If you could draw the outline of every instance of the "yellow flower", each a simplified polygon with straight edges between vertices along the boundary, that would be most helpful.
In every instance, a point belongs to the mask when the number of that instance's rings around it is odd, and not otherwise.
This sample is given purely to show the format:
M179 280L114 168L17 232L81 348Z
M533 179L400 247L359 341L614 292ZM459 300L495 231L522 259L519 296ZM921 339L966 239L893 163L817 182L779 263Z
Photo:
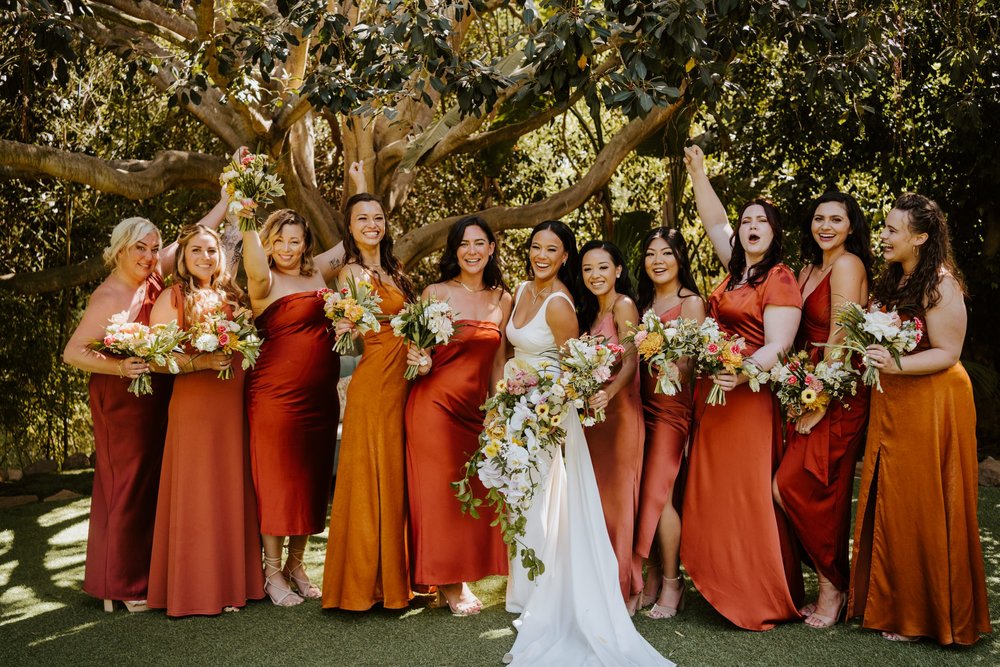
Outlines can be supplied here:
M549 421L553 428L558 427L561 422L561 414L554 414Z
M812 388L807 388L801 392L800 397L802 403L806 406L813 407L814 403L816 403L818 396L816 392Z
M364 309L356 303L348 303L344 309L344 317L353 322L357 322L361 320L364 315Z
M496 384L496 390L497 392L501 392L505 391L506 387L506 382L504 379L500 379Z
M647 359L653 356L659 352L663 344L663 337L657 332L650 332L638 347L639 354Z
M545 417L549 412L549 408L548 404L544 403L541 403L535 406L535 411L539 416Z
M499 440L504 438L506 435L506 428L503 424L493 426L489 430L489 435L494 438Z
M492 458L496 457L499 453L500 448L497 442L490 441L483 449L484 455L488 458Z
M571 401L576 399L578 396L576 389L570 385L566 387L565 391L566 393L566 398Z

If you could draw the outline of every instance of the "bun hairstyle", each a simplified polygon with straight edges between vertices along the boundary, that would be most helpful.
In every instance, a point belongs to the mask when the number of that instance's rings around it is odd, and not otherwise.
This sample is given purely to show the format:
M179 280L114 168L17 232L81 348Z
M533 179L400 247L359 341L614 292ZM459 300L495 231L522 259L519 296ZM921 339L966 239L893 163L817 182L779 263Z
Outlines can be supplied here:
M386 217L385 232L379 244L379 251L381 268L385 270L393 280L396 285L403 293L406 301L414 301L417 297L413 284L405 274L403 265L395 256L393 252L393 241ZM378 204L384 213L385 209L381 199L369 193L358 193L348 199L345 210L345 221L346 227L343 239L345 255L345 264L354 263L367 269L360 251L350 229L351 218L354 208L361 202L374 202Z
M314 236L310 227L304 217L291 209L280 209L269 215L261 229L260 236L262 246L268 258L268 265L273 268L274 262L271 255L274 241L285 226L293 225L300 226L303 230L303 236L304 246L300 264L300 275L305 276L312 276L316 270L313 256L315 245Z
M500 286L505 292L509 290L503 278L502 272L498 259L498 250L495 235L483 218L476 216L468 216L455 222L449 230L445 248L439 262L440 282L444 282L455 278L461 273L457 257L457 251L463 240L466 229L472 226L480 228L484 233L489 243L494 244L495 249L487 261L483 273L483 284L486 289L494 289Z
M736 223L740 226L744 214L750 206L758 205L762 207L773 233L773 238L761 261L751 267L748 272L746 285L753 286L759 284L764 280L771 268L780 263L782 259L782 231L780 215L774 204L766 198L759 197L749 201L742 206ZM732 236L733 251L729 265L730 278L726 287L726 291L734 289L740 283L743 273L746 268L746 253L740 241L737 226L737 233Z
M559 268L557 277L567 288L575 303L579 303L581 296L581 291L579 279L579 257L577 249L575 236L566 224L558 220L548 220L540 223L534 227L525 246L529 251L534 238L540 231L551 231L560 239L568 256L566 262ZM526 261L526 268L529 279L534 277L530 257Z
M142 217L131 217L123 220L116 225L112 231L109 244L103 251L103 259L108 268L112 269L116 267L120 253L135 244L141 239L151 233L155 233L160 238L160 231L151 221Z
M651 307L655 296L655 286L645 269L645 255L653 241L658 238L663 239L673 252L678 264L678 278L681 289L685 289L696 295L701 295L692 273L685 240L680 230L661 226L648 232L640 247L639 259L640 265L636 268L637 280L637 296L636 305L641 314Z
M871 231L870 226L855 198L848 194L836 191L831 191L822 195L813 202L809 216L804 220L801 230L801 256L804 261L818 266L822 264L823 252L813 237L811 225L816 210L821 204L832 202L840 203L845 209L850 224L847 238L845 242L845 249L859 258L864 265L869 285L872 285L874 258L871 248Z
M587 253L593 250L603 250L609 254L615 267L620 269L620 274L615 282L615 290L618 294L627 296L634 300L635 296L633 292L629 271L622 253L617 246L609 242L601 240L592 240L584 245L580 250L580 258L581 264ZM589 331L600 311L600 306L597 298L584 284L577 309L579 327L581 332ZM581 284L583 284L582 273L581 267Z
M194 323L201 320L207 310L219 302L227 304L235 308L248 305L242 290L233 282L227 267L226 255L219 234L214 230L199 224L192 224L183 226L178 236L175 275L177 282L181 286L184 297L184 313L187 323ZM200 286L187 267L185 255L186 248L192 239L200 235L208 235L215 239L218 249L218 265L207 287ZM205 298L205 291L218 298Z

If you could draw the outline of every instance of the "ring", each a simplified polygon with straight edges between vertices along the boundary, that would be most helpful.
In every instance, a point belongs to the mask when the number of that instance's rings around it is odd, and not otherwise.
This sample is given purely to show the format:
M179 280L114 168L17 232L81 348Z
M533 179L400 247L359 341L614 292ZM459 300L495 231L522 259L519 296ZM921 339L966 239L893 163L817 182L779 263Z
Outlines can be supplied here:
M420 366L427 366L429 362L428 358L426 356L422 356L420 360Z

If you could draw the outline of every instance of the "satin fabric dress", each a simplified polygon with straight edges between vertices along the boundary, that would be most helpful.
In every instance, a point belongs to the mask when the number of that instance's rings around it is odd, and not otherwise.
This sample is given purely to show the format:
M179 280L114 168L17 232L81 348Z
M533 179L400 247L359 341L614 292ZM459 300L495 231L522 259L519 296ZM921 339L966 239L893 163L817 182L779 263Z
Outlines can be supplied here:
M639 493L645 432L640 394L639 377L637 368L632 381L624 386L611 400L605 410L606 419L584 430L599 491L609 536L618 561L618 575L623 599L627 600L631 595L642 590L641 560L634 553L634 538L639 499ZM619 337L612 312L608 314L591 330L591 334L604 337L609 343L619 344Z
M173 376L152 373L153 394L136 397L127 390L132 380L109 374L92 373L88 382L96 458L89 524L83 591L97 598L128 601L146 599L157 495ZM148 325L152 307L163 288L162 278L154 272L145 282L145 296L135 321Z
M407 482L412 559L412 577L415 584L432 585L459 583L507 573L508 553L497 526L489 526L495 516L481 508L478 520L462 512L451 483L463 477L465 464L478 447L478 438L483 426L484 415L480 408L487 398L494 359L502 339L498 326L492 322L463 319L456 322L457 330L448 344L434 348L431 372L415 381L410 391L405 411ZM481 499L487 493L475 476L472 481L473 493Z
M234 355L231 379L219 379L216 371L208 370L182 374L176 378L169 410L169 419L158 498L150 570L148 607L165 609L168 617L220 614L226 606L243 607L248 600L264 598L260 539L250 465L244 406L245 373L240 355ZM185 329L183 295L179 284L171 288L171 301L181 314L179 325Z
M693 389L690 383L684 384L677 395L669 396L655 392L656 377L648 371L647 365L640 358L641 395L645 429L645 443L635 541L635 553L644 559L649 557L655 540L658 524L664 509L671 502L677 503L679 511L681 495L677 487L683 459L684 451L691 425L693 401ZM660 315L660 321L666 323L681 316L682 303Z
M848 616L862 616L862 627L914 636L928 637L941 644L971 645L991 629L977 514L978 472L975 412L971 382L961 363L933 374L909 376L881 373L882 392L872 390L868 434L856 515ZM931 347L925 335L915 352Z
M331 323L324 315L322 298L314 291L293 293L277 299L255 319L263 339L258 360L247 380L246 402L250 431L250 451L261 533L278 536L315 534L323 531L329 500L339 417L339 355L332 350L335 340Z
M720 613L737 626L751 630L769 630L780 622L800 619L797 608L804 595L800 565L784 514L772 501L771 480L781 458L783 421L776 400L766 386L755 394L745 382L727 393L727 405L708 406L705 401L711 386L711 378L699 379L695 397L695 419L684 498L680 557L687 572L703 597ZM779 264L756 286L745 285L726 292L730 276L710 295L708 316L716 319L724 332L743 336L751 354L764 345L763 311L767 305L801 308L801 297L795 277L787 267Z
M849 564L848 560L851 504L857 451L864 437L868 413L868 389L858 378L856 395L847 398L846 407L839 400L831 402L823 419L807 434L799 434L792 423L786 426L786 449L775 477L786 514L808 562L840 591L846 591L849 584ZM829 272L804 300L802 320L795 349L806 350L814 363L823 359L825 348L817 346L828 341L831 321L831 299L830 276Z
M347 394L336 483L331 513L323 582L323 607L359 611L367 610L380 601L388 609L406 608L411 597L406 532L406 491L404 449L404 413L409 382L403 378L407 365L405 340L394 335L388 321L383 321L379 330L365 334L363 355L352 377ZM374 287L382 299L381 308L384 315L396 315L404 306L404 295L395 287L376 281Z

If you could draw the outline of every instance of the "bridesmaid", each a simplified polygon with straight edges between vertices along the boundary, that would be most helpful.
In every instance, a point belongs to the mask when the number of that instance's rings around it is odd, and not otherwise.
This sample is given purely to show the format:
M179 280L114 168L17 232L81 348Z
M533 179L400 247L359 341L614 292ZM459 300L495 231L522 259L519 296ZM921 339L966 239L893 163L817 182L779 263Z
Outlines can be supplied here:
M846 605L849 579L848 552L850 513L857 448L862 440L868 412L868 389L859 382L858 394L848 399L846 408L837 400L827 408L811 411L786 428L786 450L774 479L773 497L786 514L819 581L819 599L799 611L807 616L805 623L814 628L829 628L839 619ZM870 228L855 198L843 193L829 191L815 202L811 219L802 230L802 254L806 264L799 274L799 284L803 298L803 316L796 342L796 349L806 350L814 363L834 354L833 347L818 347L822 344L838 344L844 340L832 316L844 302L866 304L873 260L870 244Z
M157 505L149 580L149 608L165 608L168 616L211 615L245 606L247 600L263 598L263 579L259 566L260 545L244 415L244 371L239 360L221 352L198 353L188 344L184 353L175 353L182 375L176 378L171 401ZM179 236L175 284L159 296L150 316L152 324L176 321L183 330L221 310L228 319L242 307L245 297L230 280L217 232L206 227L195 225L183 228ZM217 374L224 369L231 369L231 379L220 379Z
M461 477L463 466L477 446L483 423L481 407L491 388L501 376L506 351L503 333L510 315L512 300L501 275L493 233L483 219L474 216L461 219L451 227L440 263L440 281L426 288L421 296L447 302L455 309L457 330L448 345L435 348L432 354L411 347L408 353L408 362L419 366L420 378L412 386L405 410L407 479L412 547L413 582L418 585L436 586L454 615L463 616L478 613L483 605L464 582L479 580L487 576L507 574L507 549L497 529L486 516L476 519L462 513L450 483ZM474 480L477 496L483 497L486 491Z
M248 280L248 291L263 341L257 365L248 376L246 397L252 467L263 547L266 590L274 605L291 606L322 595L306 574L303 558L309 535L323 531L332 479L339 412L337 388L340 358L333 350L334 338L319 291L333 280L341 263L342 245L313 257L314 239L310 226L303 217L288 208L272 212L261 230L243 232L243 261ZM288 555L283 565L281 556L287 538ZM357 163L350 170L353 176L360 171Z
M681 560L699 592L713 607L737 626L753 630L768 630L779 622L801 618L796 608L803 594L800 568L785 521L771 495L771 481L782 453L782 420L777 403L767 386L753 394L744 375L720 374L699 380L695 400L695 424L684 497ZM685 161L693 184L699 216L719 257L730 272L709 298L709 312L723 331L744 337L750 354L747 362L766 372L793 344L801 313L801 298L793 272L781 263L781 226L776 209L768 201L759 198L741 207L737 234L728 225L726 212L705 173L701 148L686 147ZM727 405L708 406L704 399L713 382L727 392Z
M618 579L630 616L635 613L642 585L641 561L635 557L633 549L643 451L644 433L635 348L629 344L624 354L617 374L589 400L591 410L605 409L606 420L584 429L600 495L606 526L619 565ZM581 330L616 344L629 332L628 324L638 322L639 314L632 296L632 287L621 251L609 242L595 240L587 243L580 249L582 283L584 287L578 307L578 321Z
M64 362L90 373L89 390L96 458L83 591L104 601L105 611L113 611L113 600L123 601L128 611L145 611L155 508L172 379L162 375L153 375L153 394L137 397L127 391L130 381L151 370L140 357L122 359L92 350L89 344L101 339L111 316L126 310L129 320L148 324L150 312L163 287L163 274L173 272L176 243L161 249L161 232L148 220L136 217L124 220L115 227L103 258L112 272L93 293L80 322L63 351ZM213 227L220 225L228 202L224 197L199 223Z
M680 608L684 590L679 565L681 519L678 510L679 494L676 487L688 437L692 413L692 363L688 358L677 361L683 383L681 391L673 397L655 392L656 378L640 360L641 395L645 424L645 445L634 550L639 557L649 559L646 586L640 606L653 602L649 617L658 620L675 616ZM660 227L649 232L642 243L643 270L639 273L637 306L641 312L651 309L665 323L681 317L702 322L706 316L704 303L692 274L684 239L679 230ZM659 554L659 564L654 561L653 553Z
M388 610L407 607L411 596L406 538L405 472L403 430L408 383L403 377L407 364L407 349L403 339L395 336L388 321L383 321L380 330L364 335L364 352L350 383L343 425L337 481L334 492L324 573L323 607L363 611L380 601ZM369 194L356 194L348 200L345 216L350 225L344 243L346 263L338 279L345 286L349 279L370 281L382 299L381 308L384 316L395 316L416 294L392 250L393 242L386 228L386 218L379 198ZM357 335L353 325L344 319L335 326L338 334Z
M898 308L903 318L921 318L925 334L914 352L902 358L899 369L884 346L871 345L867 355L881 372L883 392L872 391L869 427L856 518L848 616L862 616L862 627L881 630L884 638L901 642L927 636L940 644L970 645L991 629L977 516L977 462L974 401L970 380L959 360L966 331L967 316L963 286L954 265L946 218L937 204L922 195L902 194L888 215L881 239L887 267L874 285L874 298L886 308Z

